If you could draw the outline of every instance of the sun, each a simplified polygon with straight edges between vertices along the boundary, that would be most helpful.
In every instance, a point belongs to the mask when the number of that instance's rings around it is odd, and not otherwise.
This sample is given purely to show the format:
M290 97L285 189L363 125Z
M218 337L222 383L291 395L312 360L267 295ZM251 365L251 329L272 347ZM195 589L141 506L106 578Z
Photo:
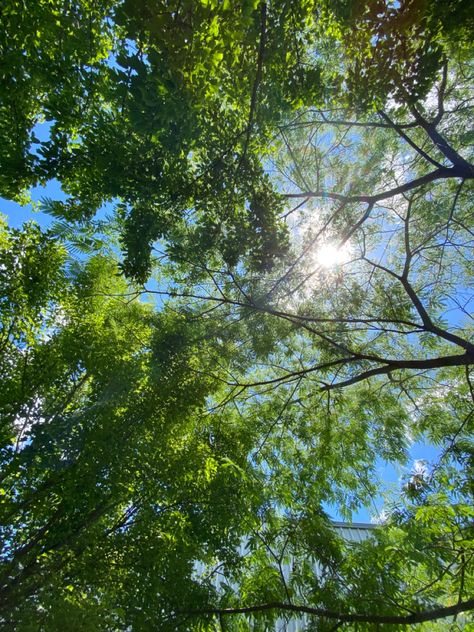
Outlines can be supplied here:
M317 263L322 267L329 268L349 262L350 257L350 247L347 243L339 247L338 245L331 243L326 243L319 248L316 254Z

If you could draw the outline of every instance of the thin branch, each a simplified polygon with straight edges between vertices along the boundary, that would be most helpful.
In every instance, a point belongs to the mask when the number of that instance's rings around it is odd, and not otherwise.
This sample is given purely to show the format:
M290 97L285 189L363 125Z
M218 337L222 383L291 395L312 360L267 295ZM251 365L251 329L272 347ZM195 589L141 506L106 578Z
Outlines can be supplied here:
M451 168L447 167L442 167L392 189L387 190L373 195L345 195L327 191L306 191L299 193L288 193L283 195L288 199L309 198L324 198L336 200L347 203L356 202L363 202L369 204L375 204L378 202L404 193L440 179L459 178L474 179L474 168L467 162L468 167L457 164Z
M308 127L323 123L327 125L352 127L373 128L390 129L391 125L373 121L355 121L343 119L329 119L322 110L317 112L321 117L322 121L301 121L303 122L294 121L286 125L284 129L292 129L302 127ZM396 124L402 129L409 129L418 126L418 122L414 121L413 122L402 124Z
M406 615L381 615L354 613L342 613L321 608L279 602L275 602L232 608L213 608L184 611L177 614L186 616L193 615L218 615L218 616L255 613L275 610L280 611L286 611L337 620L341 622L354 622L385 624L414 624L441 619L474 609L474 598L449 606L438 606L433 609Z
M451 366L468 366L474 364L474 355L467 354L461 355L443 356L436 358L431 358L423 360L387 360L384 366L373 368L344 381L325 385L322 390L331 390L337 388L343 388L357 383L378 375L387 375L393 371L406 369L411 370L415 369L426 370Z
M444 105L444 98L446 91L447 80L448 74L448 63L445 59L442 70L442 77L438 91L438 111L433 123L436 127L441 120L445 112Z
M443 329L434 324L431 318L422 303L416 292L406 277L399 277L400 281L413 304L423 323L425 330L436 335L465 349L470 355L474 354L474 344L473 344L457 335Z
M285 213L281 218L282 220L286 220L289 215L290 215L306 204L309 200L309 198L305 199L304 199L294 207Z
M454 166L461 167L468 173L469 173L471 178L474 177L474 165L465 160L446 140L437 129L435 124L426 120L414 106L411 109L418 123L425 131L434 144L438 149Z
M431 157L422 149L404 132L402 128L390 119L388 115L384 112L380 110L378 113L397 134L402 138L420 155L426 160L438 168L443 168L443 165Z

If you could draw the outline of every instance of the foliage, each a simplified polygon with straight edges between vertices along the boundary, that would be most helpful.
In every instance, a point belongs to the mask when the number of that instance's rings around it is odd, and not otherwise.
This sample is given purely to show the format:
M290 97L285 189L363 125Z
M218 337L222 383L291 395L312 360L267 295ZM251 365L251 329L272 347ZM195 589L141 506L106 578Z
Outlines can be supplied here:
M7 630L268 630L295 617L306 630L459 629L468 625L474 605L473 494L474 352L472 316L473 181L471 67L472 18L467 2L256 2L139 0L38 2L27 8L14 0L2 7L0 110L1 195L25 202L31 187L58 179L67 199L42 201L42 209L54 219L46 232L31 222L16 230L0 224L1 407L0 448L0 624ZM349 543L334 526L330 513L350 520L358 510L379 505L384 493L384 513L364 543ZM406 469L399 489L386 490L379 469L384 462ZM410 447L417 442L437 447L433 461L408 464ZM95 215L106 203L113 207L104 220Z
M30 225L21 236L4 234L4 259L26 273L13 275L4 263L6 293L12 298L3 324L2 453L2 607L15 622L19 616L24 624L59 629L70 616L78 628L115 625L124 618L140 627L140 605L135 600L135 582L142 601L149 598L154 590L173 603L184 595L201 594L191 581L193 559L209 555L224 555L242 529L235 519L255 503L252 482L239 484L238 467L245 464L240 450L244 437L235 436L231 428L219 433L219 445L211 440L213 424L208 426L201 411L206 397L216 389L216 382L203 374L212 357L205 354L201 360L194 343L207 335L199 321L185 330L183 318L166 311L156 316L149 305L121 297L127 289L114 262L97 255L66 275L62 267L63 249ZM45 279L26 274L31 265L47 273L47 294L41 294ZM114 610L130 601L130 607L122 615ZM35 303L27 304L33 282ZM40 264L48 248L48 265ZM107 595L107 586L116 588ZM145 576L149 592L144 591Z

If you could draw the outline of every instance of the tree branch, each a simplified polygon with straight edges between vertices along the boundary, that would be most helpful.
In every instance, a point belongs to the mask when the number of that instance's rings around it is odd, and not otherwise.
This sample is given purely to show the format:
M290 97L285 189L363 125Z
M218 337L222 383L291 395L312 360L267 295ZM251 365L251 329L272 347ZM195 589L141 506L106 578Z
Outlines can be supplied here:
M261 2L261 16L260 37L257 64L257 69L255 79L253 86L250 105L249 116L244 147L238 166L237 171L239 170L246 157L249 142L254 122L258 90L261 82L263 70L263 61L266 39L266 17L267 7L266 2Z
M336 200L347 203L356 202L363 202L369 204L374 204L378 202L404 193L440 179L459 178L470 179L474 179L474 169L468 162L466 166L457 164L453 167L442 167L417 178L397 187L372 195L345 195L321 190L319 191L306 191L299 193L289 193L282 195L288 199L307 198L326 198Z
M396 133L408 143L417 153L436 167L439 168L443 168L443 165L431 157L422 149L404 132L402 128L391 120L386 113L380 110L378 113Z
M465 349L470 355L474 355L474 345L468 341L458 336L435 325L412 286L406 277L402 276L400 280L405 290L413 304L423 323L425 330L436 335Z
M412 112L418 123L425 131L434 144L443 155L455 166L464 168L470 175L471 179L474 175L474 165L465 160L458 152L453 149L442 135L438 131L435 124L428 121L418 112L415 107L412 107Z
M189 616L212 615L222 616L226 615L249 614L274 610L292 612L299 614L305 614L337 620L341 622L355 623L356 622L382 624L414 624L441 619L474 609L474 599L470 599L451 606L438 606L431 610L422 611L407 615L380 615L353 613L341 613L325 609L279 602L275 602L232 608L214 608L184 611L177 614Z
M312 121L292 122L284 126L285 129L290 129L302 127L309 127L318 124L322 124L338 126L370 128L390 129L391 125L384 123L373 121L355 121L343 119L329 119L322 110L316 111L321 117L323 121ZM396 125L401 129L408 129L417 127L418 123L414 120L413 122Z
M427 370L452 366L468 366L474 364L474 355L466 354L461 355L443 356L436 358L431 358L423 360L393 360L387 359L385 365L368 370L349 379L324 386L321 390L329 390L346 387L378 375L386 375L396 370Z

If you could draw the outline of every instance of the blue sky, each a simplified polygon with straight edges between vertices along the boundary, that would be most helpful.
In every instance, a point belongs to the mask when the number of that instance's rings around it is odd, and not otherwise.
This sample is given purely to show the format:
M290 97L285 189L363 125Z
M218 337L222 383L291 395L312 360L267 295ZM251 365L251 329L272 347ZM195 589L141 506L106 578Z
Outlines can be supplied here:
M31 220L36 221L41 227L46 228L52 223L52 217L38 210L32 208L31 204L23 206L15 202L0 198L0 212L7 216L9 225L14 228L18 228L22 226L24 222ZM58 181L52 180L44 187L36 187L31 190L31 198L34 203L40 202L43 197L59 200L65 199L65 195L62 191Z

